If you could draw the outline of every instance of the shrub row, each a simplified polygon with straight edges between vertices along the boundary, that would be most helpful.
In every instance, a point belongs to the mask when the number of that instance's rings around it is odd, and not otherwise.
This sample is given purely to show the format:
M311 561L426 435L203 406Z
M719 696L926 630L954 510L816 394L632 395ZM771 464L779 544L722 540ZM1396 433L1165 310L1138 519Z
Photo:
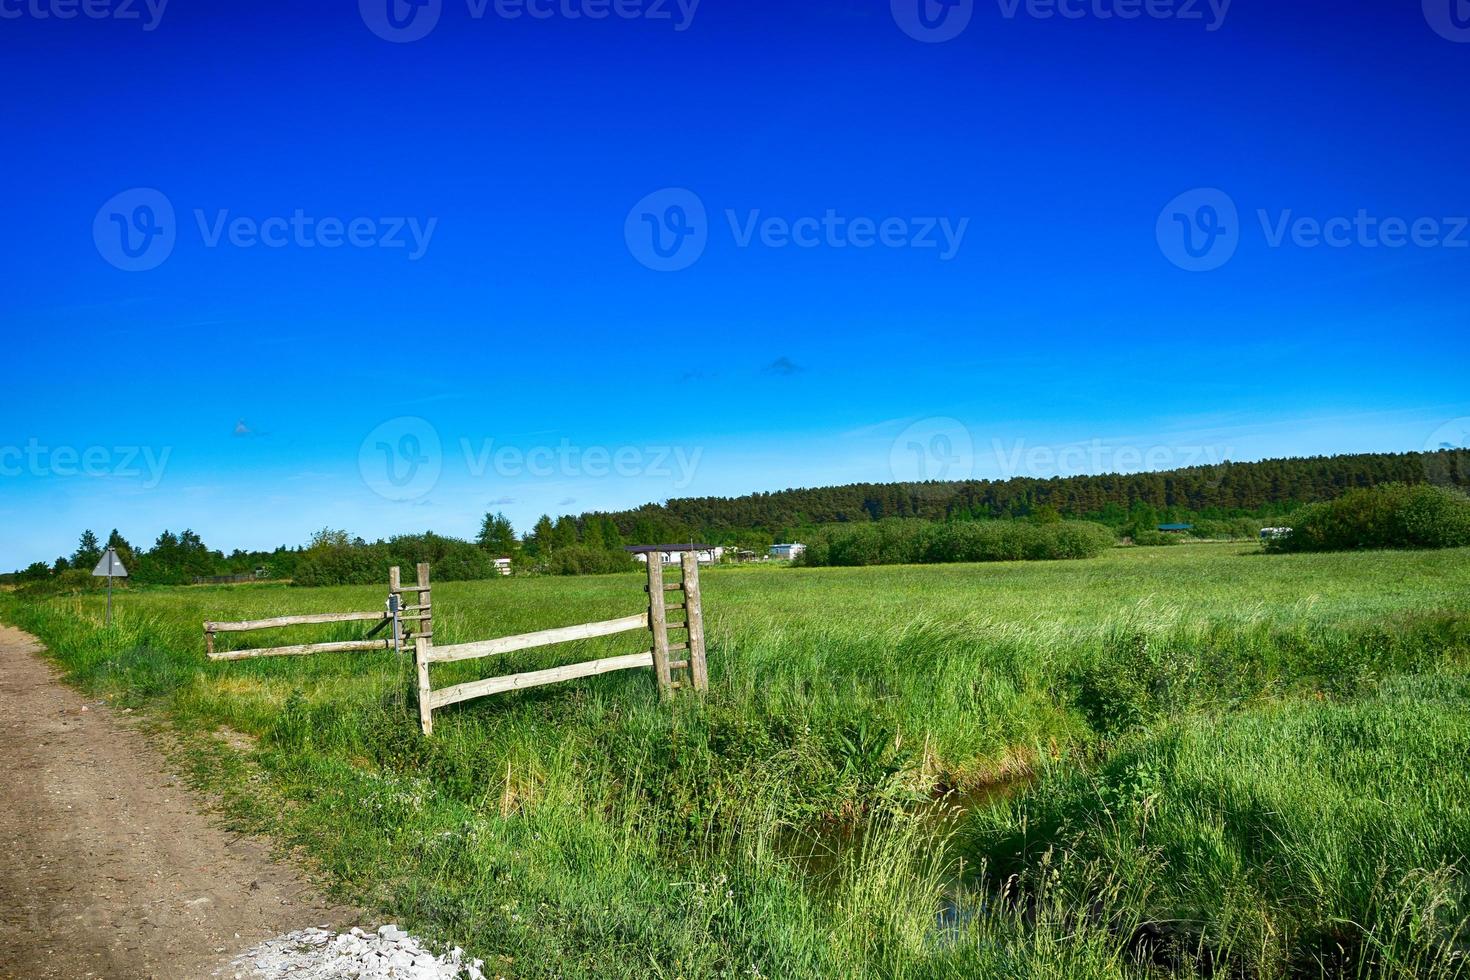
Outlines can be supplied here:
M1351 491L1336 500L1307 506L1292 520L1292 534L1267 542L1269 550L1293 552L1397 548L1441 548L1470 546L1470 498L1458 491L1427 485L1389 484Z
M891 519L873 523L827 526L808 536L806 550L798 563L809 566L843 566L1074 559L1095 557L1116 543L1113 533L1099 523L1075 521L1040 523L1016 520L950 522L943 523L918 520Z

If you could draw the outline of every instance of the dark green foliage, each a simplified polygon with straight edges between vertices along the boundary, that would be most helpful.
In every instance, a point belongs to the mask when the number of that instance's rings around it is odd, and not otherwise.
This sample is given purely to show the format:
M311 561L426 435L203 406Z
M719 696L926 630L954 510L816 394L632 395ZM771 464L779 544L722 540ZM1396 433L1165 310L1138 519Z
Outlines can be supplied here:
M1371 454L1224 463L1165 472L1084 476L1046 479L1019 477L1003 481L980 480L910 484L865 484L759 493L736 498L683 498L608 515L625 537L643 543L703 538L714 543L733 543L738 532L757 529L791 541L797 529L835 523L867 523L895 517L934 520L1019 517L1050 513L1098 521L1120 530L1130 523L1151 527L1171 519L1220 521L1287 512L1303 504L1331 500L1351 489L1392 482L1470 487L1470 451L1448 450L1435 453ZM1197 536L1240 536L1241 526L1230 535L1201 534Z
M1289 552L1350 550L1376 548L1450 548L1470 545L1470 498L1456 491L1425 485L1388 484L1383 486L1353 491L1338 499L1305 508L1291 520L1292 534L1268 542L1269 550Z
M577 545L558 548L543 558L542 567L546 572L556 575L571 575L604 574L635 571L639 564L627 552Z
M549 515L542 515L535 524L532 532L525 540L525 551L532 556L539 556L548 552L554 548L554 527Z
M72 567L84 568L88 571L92 570L99 561L102 555L102 550L97 537L91 530L85 530L81 535L78 546L71 558L70 563Z
M1155 528L1139 528L1129 535L1134 545L1145 547L1169 546L1183 544L1188 538L1182 534L1159 531Z
M1109 529L1089 522L1061 521L1043 524L1023 521L934 522L894 519L871 523L824 527L807 536L807 548L798 563L809 566L838 566L1072 559L1096 557L1116 542Z
M434 579L440 581L455 581L489 579L498 575L494 565L496 555L472 543L427 532L421 535L405 535L370 544L336 539L317 541L305 554L295 570L294 584L305 586L382 584L387 582L388 570L393 565L410 570L419 562L432 563Z
M497 557L510 557L518 547L512 523L501 513L486 513L477 542L479 546Z
M35 562L18 572L16 576L17 581L22 583L39 582L47 580L53 573L51 567L44 562Z

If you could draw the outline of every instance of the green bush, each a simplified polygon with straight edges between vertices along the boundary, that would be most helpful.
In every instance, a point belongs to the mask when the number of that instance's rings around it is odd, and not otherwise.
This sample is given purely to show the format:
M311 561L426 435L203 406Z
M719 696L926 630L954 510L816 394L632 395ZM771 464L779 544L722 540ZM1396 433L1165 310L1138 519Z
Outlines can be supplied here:
M1186 540L1184 535L1160 531L1156 529L1146 528L1139 528L1130 535L1134 545L1145 547L1169 546L1181 544Z
M413 567L420 562L431 563L436 581L457 581L490 579L500 576L494 564L495 555L470 542L429 533L421 535L407 535L373 543L334 541L315 544L306 551L293 576L294 584L302 586L356 585L385 584L390 566L397 565L411 575Z
M575 575L606 574L635 571L639 564L629 553L620 550L615 551L578 545L558 549L546 556L542 566L547 573L557 575Z
M1442 548L1470 546L1470 498L1457 491L1426 485L1388 484L1376 487L1354 490L1335 500L1306 507L1292 520L1292 534L1266 542L1269 550L1291 552L1397 548Z
M106 587L107 578L96 578L87 569L71 569L49 575L43 579L26 579L19 589L20 594L33 597L52 595L65 592L75 592ZM119 588L126 587L126 580L118 579L113 584Z
M934 522L907 519L890 519L878 522L826 526L807 536L807 549L798 563L807 566L846 566L1075 559L1095 557L1114 544L1114 535L1105 527L1091 522L1067 521L1040 523L1019 520Z

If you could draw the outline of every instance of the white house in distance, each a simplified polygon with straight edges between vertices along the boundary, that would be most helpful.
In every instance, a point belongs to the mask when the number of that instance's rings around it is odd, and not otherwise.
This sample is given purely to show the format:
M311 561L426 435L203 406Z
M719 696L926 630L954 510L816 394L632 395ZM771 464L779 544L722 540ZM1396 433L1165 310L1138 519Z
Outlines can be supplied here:
M793 560L800 556L806 549L805 544L795 543L785 543L771 545L768 553L770 558L778 560Z
M494 565L497 572L503 576L510 576L512 573L512 560L507 557L494 559Z
M726 549L722 546L692 544L671 544L627 546L624 550L630 553L639 561L647 563L650 554L658 554L663 565L674 565L682 562L682 554L691 551L696 553L698 563L702 565L712 565L722 560Z

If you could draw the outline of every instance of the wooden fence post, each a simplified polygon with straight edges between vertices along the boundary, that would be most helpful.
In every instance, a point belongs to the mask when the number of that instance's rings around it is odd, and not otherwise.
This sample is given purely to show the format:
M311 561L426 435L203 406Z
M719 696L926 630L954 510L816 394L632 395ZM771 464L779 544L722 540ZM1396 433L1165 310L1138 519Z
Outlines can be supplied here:
M399 566L392 566L389 570L389 592L390 614L394 616L395 621L392 625L393 633L393 641L395 653L402 654L402 629L401 608L403 604L401 589L401 571Z
M418 591L418 612L422 617L419 621L420 628L415 634L432 640L433 635L432 622L432 608L430 588L430 563L418 563L416 568Z
M430 677L429 672L429 639L421 635L415 638L415 658L417 670L417 682L419 709L422 731L425 736L431 736L433 732Z
M648 619L653 638L652 652L653 656L653 669L661 697L668 697L672 692L672 679L669 661L669 645L666 615L662 560L661 552L654 551L647 554L649 611Z
M699 577L698 553L686 550L683 554L682 573L689 660L691 679L694 689L698 692L708 691L708 676Z

